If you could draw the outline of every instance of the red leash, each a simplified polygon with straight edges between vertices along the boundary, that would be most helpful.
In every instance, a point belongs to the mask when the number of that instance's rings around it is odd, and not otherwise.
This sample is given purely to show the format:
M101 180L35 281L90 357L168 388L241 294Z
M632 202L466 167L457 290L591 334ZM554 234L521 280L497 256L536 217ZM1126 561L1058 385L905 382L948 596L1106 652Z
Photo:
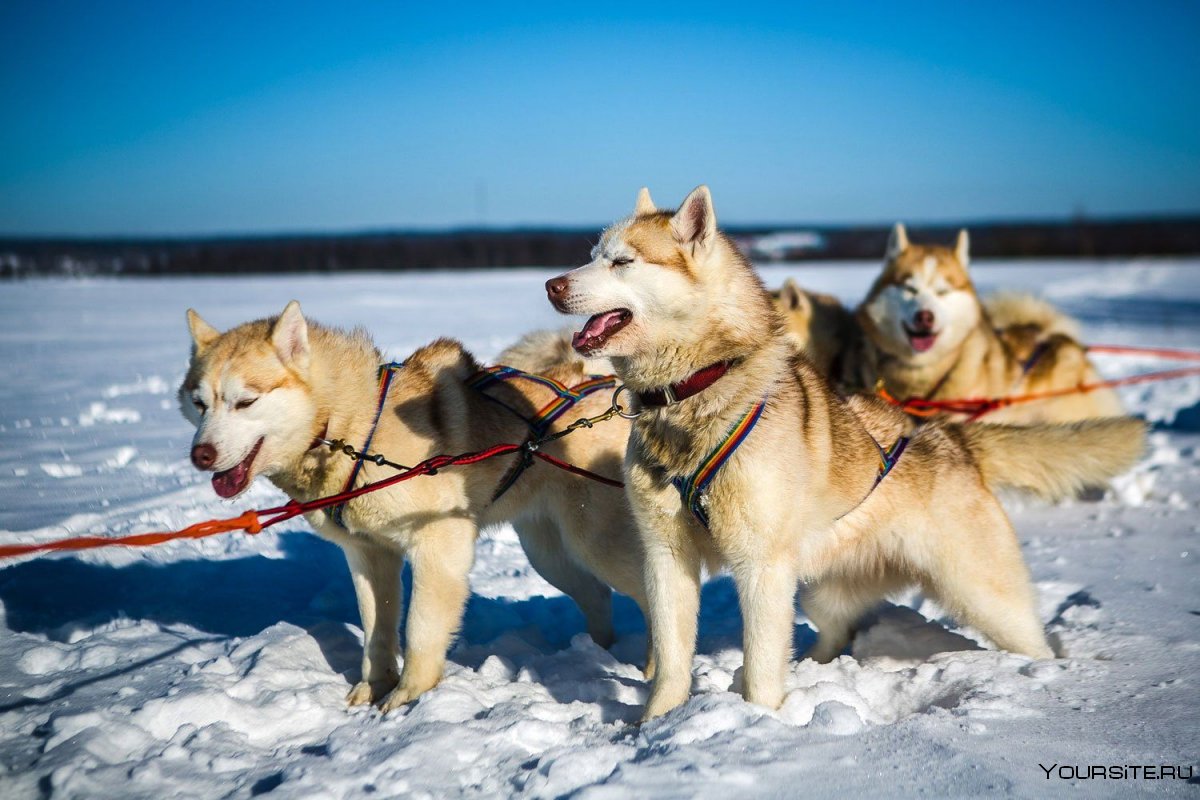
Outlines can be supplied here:
M1141 374L1118 379L1099 381L1056 390L1003 397L932 400L921 398L911 398L900 400L892 396L880 382L876 393L887 402L914 416L927 417L946 412L968 415L968 421L974 421L993 411L1013 405L1093 391L1098 389L1109 388L1175 379L1200 374L1200 366L1196 366ZM1160 348L1143 348L1114 345L1098 345L1087 348L1089 352L1123 355L1140 355L1166 359L1186 361L1200 361L1200 352Z
M436 455L399 474L350 490L305 502L293 501L274 508L247 511L238 517L200 522L178 531L145 533L119 537L88 536L33 544L0 546L0 559L41 552L87 550L114 545L147 546L177 539L197 539L229 532L241 531L256 534L276 524L308 512L339 505L362 495L383 489L422 475L432 475L446 467L474 464L488 459L521 451L526 445L506 444L496 445L481 451L456 455ZM597 474L534 449L532 455L563 470L621 489L624 483Z

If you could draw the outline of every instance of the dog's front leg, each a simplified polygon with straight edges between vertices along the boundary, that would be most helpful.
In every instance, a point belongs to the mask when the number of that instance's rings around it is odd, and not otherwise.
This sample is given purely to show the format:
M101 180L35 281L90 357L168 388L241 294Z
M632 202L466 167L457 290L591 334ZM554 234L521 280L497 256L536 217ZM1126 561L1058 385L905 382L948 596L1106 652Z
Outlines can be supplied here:
M392 690L398 682L397 656L398 642L397 630L401 603L400 584L403 559L399 552L357 537L342 543L350 569L358 603L364 638L361 681L352 688L347 698L350 706L375 702Z
M692 667L696 641L700 588L700 573L699 556L685 529L680 531L681 537L670 543L661 541L647 546L647 591L650 609L649 625L653 659L654 675L650 696L642 720L662 715L686 701L691 689Z
M743 696L747 701L774 709L779 707L783 700L784 675L792 656L792 633L794 618L794 598L797 580L789 565L782 563L783 559L765 558L737 565L733 571L743 618Z
M451 519L428 525L420 529L418 541L408 552L413 582L411 604L407 615L405 658L399 686L384 699L380 709L386 712L408 703L435 686L442 679L447 649L460 626L465 604L469 593L468 576L473 564L477 528L471 520Z
M696 641L700 588L700 555L691 535L692 521L680 507L678 495L670 485L664 490L654 485L652 477L635 465L627 473L630 500L635 512L646 560L644 576L649 614L648 623L652 660L653 682L643 721L666 713L686 701L691 689L692 665Z

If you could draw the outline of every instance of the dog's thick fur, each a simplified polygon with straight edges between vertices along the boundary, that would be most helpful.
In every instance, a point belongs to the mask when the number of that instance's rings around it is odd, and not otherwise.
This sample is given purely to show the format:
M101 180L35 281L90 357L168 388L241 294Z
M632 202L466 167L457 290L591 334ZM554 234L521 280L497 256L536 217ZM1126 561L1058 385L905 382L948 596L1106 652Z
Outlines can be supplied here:
M1022 295L1005 295L981 304L969 274L969 240L966 230L960 231L955 248L910 244L905 227L898 223L891 231L884 268L854 315L863 333L846 352L841 380L849 390L873 391L879 380L892 395L900 398L949 399L1002 397L1067 389L1101 380L1078 340L1078 326L1046 302ZM1060 422L1124 414L1117 394L1108 388L1012 405L987 415L990 422ZM1040 346L1041 351L1026 371L1026 363Z
M511 520L536 571L580 604L592 639L605 648L613 641L609 585L630 596L645 609L640 551L624 492L537 462L494 504L491 495L516 456L446 470L357 498L345 507L343 529L326 510L305 515L315 531L343 548L349 564L365 633L362 679L349 693L350 704L380 702L385 711L413 700L441 680L447 650L460 624L479 529ZM188 315L194 346L190 366L179 393L183 414L197 426L193 448L213 447L216 458L206 469L239 469L258 442L243 479L222 489L241 492L259 474L267 477L291 497L303 501L340 492L352 467L351 458L314 445L314 437L337 438L361 448L375 415L378 394L377 371L384 359L364 332L346 333L306 322L295 301L277 318L245 323L221 335L191 310ZM414 352L393 379L370 450L409 465L435 454L473 452L498 443L524 441L529 429L515 415L465 384L481 367L459 343L442 338ZM604 475L619 477L628 424L616 419L544 446L552 455ZM561 335L537 333L502 355L500 361L574 385L586 378L588 365L572 352ZM555 397L548 388L519 379L488 387L487 392L528 417ZM401 608L400 575L404 558L411 563L413 584L402 673L397 671L397 625ZM580 416L599 414L610 404L609 392L591 394L554 426L556 430ZM357 486L395 474L393 469L365 462Z
M657 670L644 717L660 716L685 700L690 690L702 565L731 568L744 618L744 695L750 702L779 707L793 633L793 597L801 580L808 584L803 606L821 633L811 657L828 662L846 647L858 618L887 593L916 583L961 620L974 626L1000 647L1036 658L1053 657L1035 610L1034 594L1015 534L991 487L1032 485L1044 495L1102 480L1132 464L1142 451L1144 431L1135 419L1082 423L1066 429L1048 424L1024 428L934 422L917 428L902 412L869 395L843 401L789 342L767 292L734 243L718 231L709 190L702 185L687 197L677 212L657 211L643 188L635 214L604 231L591 262L547 283L550 300L563 313L593 315L574 341L591 356L611 358L618 375L633 391L652 391L679 381L708 365L731 360L729 372L699 394L664 408L645 409L633 424L625 462L626 486L643 541L651 631ZM705 500L711 526L704 528L682 504L671 478L690 475L748 409L765 396L766 413L710 484ZM871 437L887 448L903 433L912 438L898 465L874 488L881 457ZM1055 483L1041 484L1047 473L1057 473Z
M771 292L771 297L783 319L786 333L793 343L824 376L829 377L839 370L839 358L848 341L855 335L856 325L852 314L836 297L803 289L791 278L787 278L780 289Z

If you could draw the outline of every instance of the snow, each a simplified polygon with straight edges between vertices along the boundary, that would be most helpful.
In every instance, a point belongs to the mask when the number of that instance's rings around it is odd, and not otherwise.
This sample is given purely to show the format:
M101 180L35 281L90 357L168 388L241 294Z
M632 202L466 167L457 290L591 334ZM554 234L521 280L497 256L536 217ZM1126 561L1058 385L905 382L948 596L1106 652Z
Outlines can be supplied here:
M340 553L295 522L265 533L19 560L0 565L0 797L396 797L503 796L605 798L771 796L1053 796L1073 793L1182 795L1195 788L1180 780L1047 778L1041 765L1194 765L1200 746L1200 522L1200 379L1123 389L1128 406L1156 423L1147 457L1103 499L1050 506L1006 497L1038 589L1043 619L1062 658L1040 663L986 648L919 593L895 598L866 624L847 655L826 666L798 660L789 669L787 700L777 712L748 705L738 697L741 625L731 580L719 574L705 584L691 701L665 718L635 727L646 692L639 668L646 628L632 601L616 599L617 644L608 652L589 641L577 608L532 572L510 528L488 531L480 542L466 617L443 683L412 706L387 715L343 703L358 668L361 633L349 577ZM440 334L459 338L486 360L526 330L563 324L546 303L540 284L555 272L531 269L481 273L140 280L35 281L5 284L0 299L0 542L167 529L274 503L279 495L266 483L233 502L219 500L185 457L192 432L173 401L189 349L183 310L192 305L219 328L277 312L294 296L314 319L346 327L365 325L387 352L398 357ZM980 288L1035 289L1080 318L1091 342L1200 348L1200 261L982 263L973 268ZM804 286L854 301L867 289L875 264L809 264L764 267L771 285L792 274ZM1152 359L1099 357L1104 374L1121 375L1164 366ZM794 642L801 655L816 638L798 607Z

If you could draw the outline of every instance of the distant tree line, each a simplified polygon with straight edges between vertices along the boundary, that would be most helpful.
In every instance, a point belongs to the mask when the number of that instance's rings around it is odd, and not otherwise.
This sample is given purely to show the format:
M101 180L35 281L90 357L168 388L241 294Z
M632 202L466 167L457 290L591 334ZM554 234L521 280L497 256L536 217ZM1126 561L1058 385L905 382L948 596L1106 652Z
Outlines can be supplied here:
M128 239L0 238L0 278L52 275L107 275L138 276L337 272L478 269L525 266L562 267L586 263L600 226L584 230L552 229L479 230L253 237ZM973 255L983 257L1104 257L1200 254L1200 216L1170 218L1013 223L969 223ZM885 248L887 226L834 227L799 226L735 227L728 232L746 249L752 249L755 238L796 229L815 233L821 245L783 254L790 260L880 258ZM960 225L910 226L913 240L950 243Z

